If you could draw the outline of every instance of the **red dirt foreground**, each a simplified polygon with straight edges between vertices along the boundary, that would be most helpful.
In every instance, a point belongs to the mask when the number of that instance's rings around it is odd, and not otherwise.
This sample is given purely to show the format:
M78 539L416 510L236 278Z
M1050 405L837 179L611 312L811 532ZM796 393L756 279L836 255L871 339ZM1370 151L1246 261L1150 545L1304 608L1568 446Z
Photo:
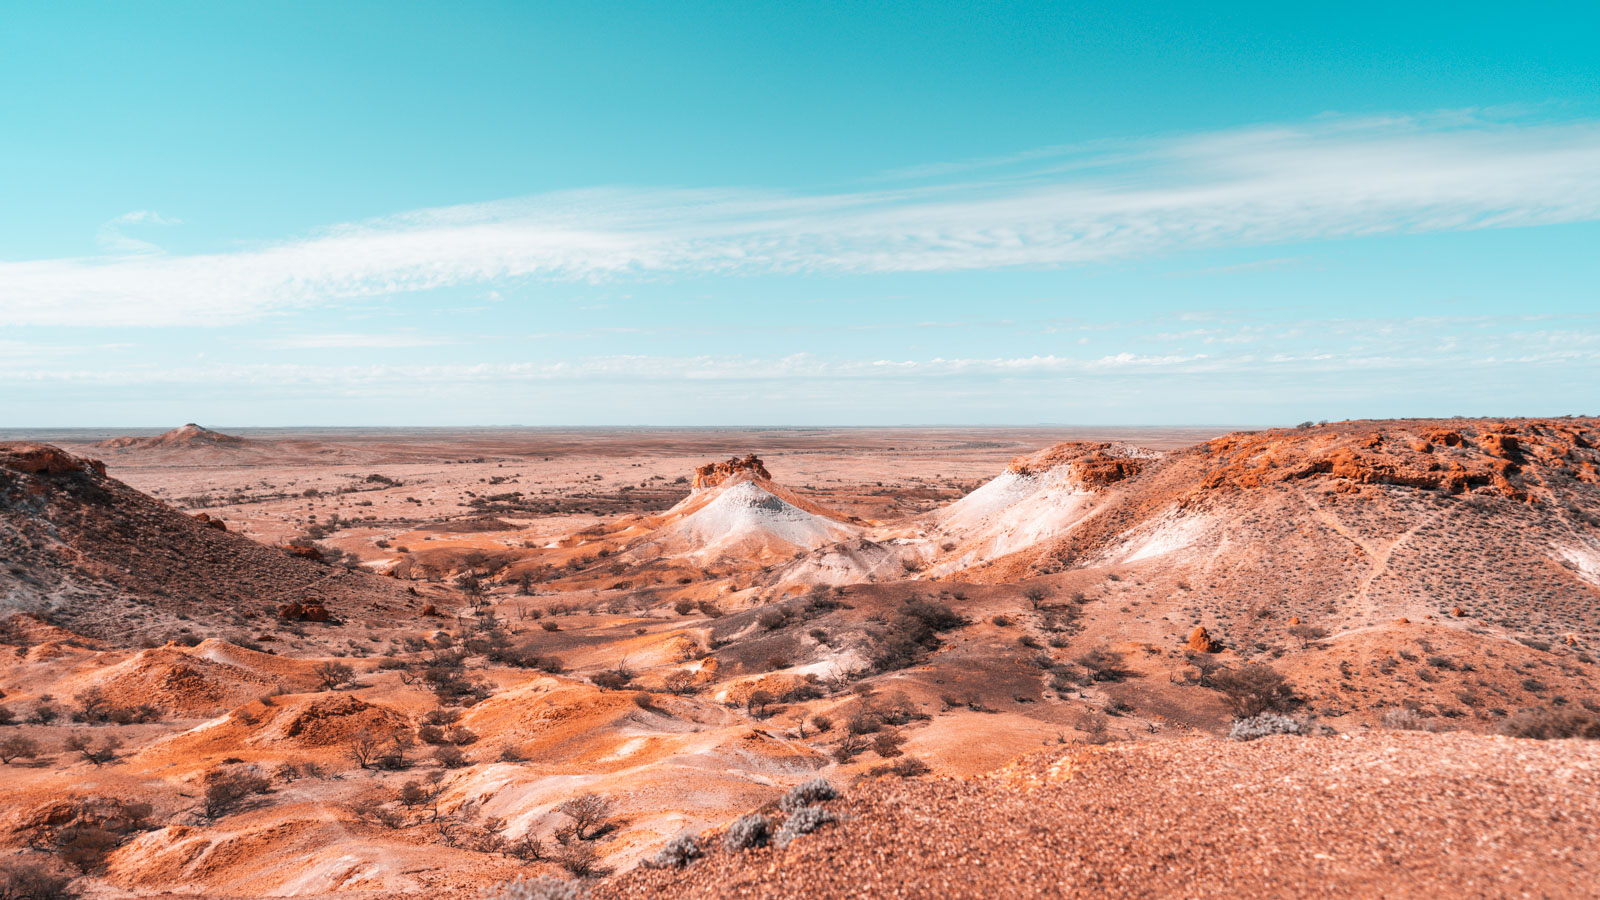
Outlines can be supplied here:
M1471 735L1372 734L1326 738L1280 736L1244 743L1197 740L1119 745L1034 755L982 779L878 780L861 783L830 805L843 821L797 839L785 849L726 850L718 839L702 840L707 856L681 870L639 869L592 892L595 898L805 898L1440 897L1594 897L1600 862L1600 743L1581 741L1538 742Z

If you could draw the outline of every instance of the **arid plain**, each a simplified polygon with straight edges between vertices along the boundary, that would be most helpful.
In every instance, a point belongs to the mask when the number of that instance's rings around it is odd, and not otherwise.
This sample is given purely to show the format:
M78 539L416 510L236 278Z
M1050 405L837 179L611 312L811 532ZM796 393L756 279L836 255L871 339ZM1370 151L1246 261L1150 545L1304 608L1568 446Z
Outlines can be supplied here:
M1600 423L1572 418L1338 422L1283 429L271 430L11 433L0 447L0 593L6 599L0 665L0 845L29 883L101 897L473 897L519 878L526 897L1411 896L1591 896L1600 854L1600 722Z

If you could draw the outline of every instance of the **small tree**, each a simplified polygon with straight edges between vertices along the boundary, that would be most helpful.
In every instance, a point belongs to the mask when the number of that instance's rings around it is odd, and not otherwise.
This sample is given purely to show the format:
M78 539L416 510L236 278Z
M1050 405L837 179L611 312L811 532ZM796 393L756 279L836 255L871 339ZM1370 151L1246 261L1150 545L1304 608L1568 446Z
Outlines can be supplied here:
M770 705L776 702L776 698L771 692L764 690L755 690L746 699L746 710L759 718L764 717Z
M73 734L68 737L63 745L66 750L79 753L87 761L98 767L108 762L114 761L122 742L114 737L107 737L97 746L92 745L90 738L82 734Z
M7 764L19 759L33 759L38 757L38 745L34 740L20 735L12 735L0 741L0 762Z
M577 839L584 841L591 840L609 829L608 820L614 812L614 802L608 798L592 793L588 793L565 801L557 807L557 811L571 819L573 834Z
M324 690L334 690L349 684L355 679L354 671L351 666L335 661L323 661L312 669Z
M1266 664L1252 663L1237 669L1223 669L1212 676L1213 686L1222 692L1224 702L1236 718L1249 718L1268 712L1285 712L1292 708L1296 700L1295 694L1283 675Z
M695 693L698 688L695 673L681 669L672 671L665 676L663 683L665 690L673 694L684 695Z
M346 750L349 755L363 769L369 768L382 752L384 743L383 739L370 729L363 728L352 736Z
M251 795L266 793L270 786L268 779L249 769L216 769L206 775L201 811L204 818L213 820L228 814Z

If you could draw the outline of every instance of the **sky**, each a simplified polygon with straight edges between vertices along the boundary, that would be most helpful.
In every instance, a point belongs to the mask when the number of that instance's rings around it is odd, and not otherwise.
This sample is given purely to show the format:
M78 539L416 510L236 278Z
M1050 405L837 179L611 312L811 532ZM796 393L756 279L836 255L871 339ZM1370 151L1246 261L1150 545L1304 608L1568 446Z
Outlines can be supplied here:
M1292 424L1321 418L1600 414L1600 5L1566 4L847 3L0 3L0 427L518 425Z

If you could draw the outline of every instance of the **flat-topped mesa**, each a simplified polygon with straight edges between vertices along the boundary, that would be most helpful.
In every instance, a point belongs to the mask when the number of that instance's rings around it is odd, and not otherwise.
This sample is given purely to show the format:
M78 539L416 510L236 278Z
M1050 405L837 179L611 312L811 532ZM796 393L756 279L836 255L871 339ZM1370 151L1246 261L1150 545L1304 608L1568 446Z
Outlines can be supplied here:
M1140 473L1149 453L1125 445L1106 442L1074 442L1060 443L1034 454L1012 458L1007 471L1020 475L1034 475L1065 465L1072 465L1074 474L1087 487L1097 487L1117 482Z
M723 483L736 475L747 472L757 478L770 480L771 476L764 466L762 460L752 453L743 458L733 457L725 461L709 463L696 467L692 484L693 489L698 489L714 487Z

